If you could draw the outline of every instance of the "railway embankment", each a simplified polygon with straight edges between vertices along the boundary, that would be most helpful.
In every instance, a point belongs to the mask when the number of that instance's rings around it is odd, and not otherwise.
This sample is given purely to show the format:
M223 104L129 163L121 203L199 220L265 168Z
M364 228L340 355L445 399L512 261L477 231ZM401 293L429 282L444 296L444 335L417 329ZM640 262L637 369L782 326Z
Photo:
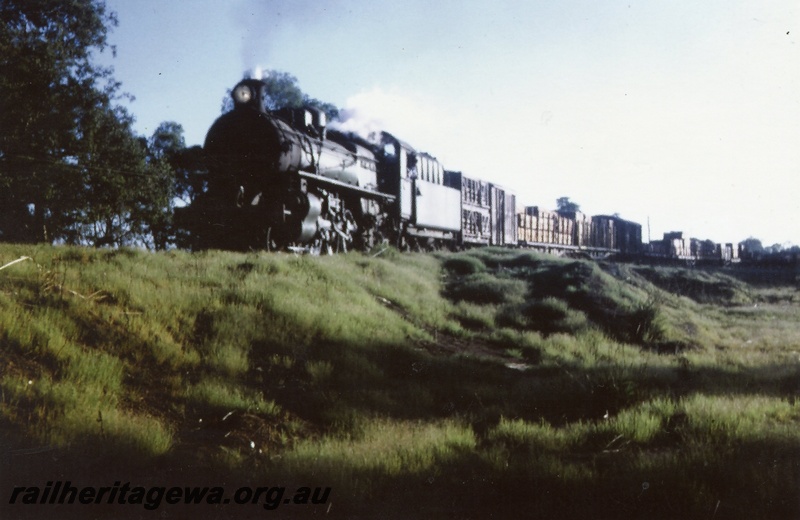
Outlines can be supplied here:
M406 254L391 250L323 257L254 253L113 250L0 244L0 310L0 427L2 444L1 511L7 518L86 517L139 517L153 514L256 518L269 514L355 518L381 517L722 518L797 518L800 510L800 296L796 275L767 276L752 269L663 267L559 258L515 250L485 249L456 253ZM54 498L69 480L71 486L95 489L91 500ZM208 488L196 504L169 492Z

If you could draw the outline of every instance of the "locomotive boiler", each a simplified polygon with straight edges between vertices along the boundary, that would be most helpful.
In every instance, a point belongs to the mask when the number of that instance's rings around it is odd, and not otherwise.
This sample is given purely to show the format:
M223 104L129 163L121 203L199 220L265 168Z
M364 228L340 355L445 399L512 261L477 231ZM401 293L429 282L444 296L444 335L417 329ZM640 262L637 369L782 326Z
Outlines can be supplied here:
M204 146L209 174L207 190L195 205L193 219L199 248L260 249L298 247L314 250L343 251L350 247L368 247L382 228L386 209L394 200L393 196L378 190L377 161L373 151L355 137L337 133L335 138L328 137L324 112L311 108L288 109L272 113L265 110L263 100L265 84L258 80L243 80L232 91L234 108L216 120L208 131Z

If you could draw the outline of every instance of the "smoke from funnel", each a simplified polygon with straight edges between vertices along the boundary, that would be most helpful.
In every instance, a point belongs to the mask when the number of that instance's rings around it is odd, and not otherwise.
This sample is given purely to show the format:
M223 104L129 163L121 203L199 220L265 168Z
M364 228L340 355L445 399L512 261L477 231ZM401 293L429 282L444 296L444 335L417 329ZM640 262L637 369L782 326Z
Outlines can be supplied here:
M257 62L274 62L272 54L281 37L296 31L313 31L320 30L330 24L338 25L346 22L345 17L349 10L346 0L327 0L323 2L316 0L244 0L236 3L236 7L233 11L233 17L241 32L241 57L244 70L251 70Z

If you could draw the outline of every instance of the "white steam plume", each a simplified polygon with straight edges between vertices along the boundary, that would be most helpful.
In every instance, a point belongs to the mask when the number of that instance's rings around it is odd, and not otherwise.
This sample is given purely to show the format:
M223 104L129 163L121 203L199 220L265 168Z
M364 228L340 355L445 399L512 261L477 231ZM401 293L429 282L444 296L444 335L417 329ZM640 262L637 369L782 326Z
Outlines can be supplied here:
M439 110L427 106L421 100L396 92L387 92L380 88L375 88L369 91L365 91L348 98L340 112L340 120L332 123L332 127L342 132L353 132L368 140L375 140L381 131L386 131L416 147L427 147L434 143L441 142L446 135L446 129L443 124L444 118L438 116Z
M264 78L264 72L263 68L259 65L256 65L255 67L251 69L249 75L250 79L257 79L259 80Z

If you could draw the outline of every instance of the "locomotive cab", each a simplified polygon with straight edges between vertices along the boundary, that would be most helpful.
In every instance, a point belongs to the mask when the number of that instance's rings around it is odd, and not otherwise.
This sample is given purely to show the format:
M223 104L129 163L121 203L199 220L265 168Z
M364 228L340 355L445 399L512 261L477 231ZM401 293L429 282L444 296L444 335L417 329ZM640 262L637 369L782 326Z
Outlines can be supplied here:
M397 195L395 210L396 218L403 223L404 231L410 241L418 243L433 241L440 241L444 243L454 243L460 230L461 214L460 191L445 184L444 169L437 159L426 153L417 151L408 144L386 132L382 132L382 158L381 185L383 189Z

